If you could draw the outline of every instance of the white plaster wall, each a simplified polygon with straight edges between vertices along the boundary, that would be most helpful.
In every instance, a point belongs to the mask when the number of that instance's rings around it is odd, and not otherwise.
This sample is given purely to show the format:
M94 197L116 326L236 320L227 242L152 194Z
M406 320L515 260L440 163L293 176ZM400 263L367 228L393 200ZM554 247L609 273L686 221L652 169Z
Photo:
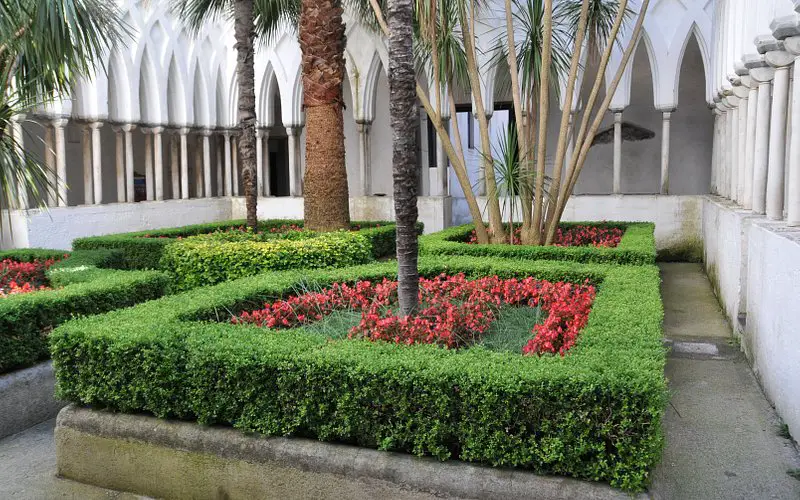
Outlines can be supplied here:
M773 223L760 221L752 224L749 231L748 285L747 323L743 343L752 362L754 370L769 398L784 421L788 425L793 436L800 436L800 326L800 309L797 305L797 299L800 294L800 230L789 231Z
M13 238L2 238L2 248L34 247L61 249L69 249L73 240L80 237L180 226L231 219L231 203L228 198L187 200L115 204L96 206L66 207L52 208L47 211L37 209L28 211L25 215L16 211Z

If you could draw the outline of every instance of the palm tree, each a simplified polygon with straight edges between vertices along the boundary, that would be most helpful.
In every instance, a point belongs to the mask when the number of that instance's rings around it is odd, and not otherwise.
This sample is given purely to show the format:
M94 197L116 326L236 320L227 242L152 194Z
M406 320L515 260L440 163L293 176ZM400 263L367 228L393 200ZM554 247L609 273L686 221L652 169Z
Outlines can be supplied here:
M413 47L413 13L412 0L389 0L388 8L390 113L393 136L393 182L396 219L396 249L398 264L398 295L401 314L407 316L414 312L418 304L419 277L417 265L418 247L416 224L418 216L417 199L419 179L417 173L417 143L418 123L415 87L416 81Z
M311 230L327 231L350 228L349 197L345 159L343 123L343 95L342 86L345 74L345 26L342 19L343 10L341 0L302 0L299 27L299 41L302 54L302 71L306 125L306 169L304 181L304 209L305 227Z
M48 191L54 189L54 182L40 159L23 150L16 133L10 133L15 118L35 110L58 95L67 95L76 77L95 73L101 55L114 43L118 43L127 32L121 21L120 14L114 3L97 0L0 0L0 204L7 208L20 207L26 199L32 206L44 206Z

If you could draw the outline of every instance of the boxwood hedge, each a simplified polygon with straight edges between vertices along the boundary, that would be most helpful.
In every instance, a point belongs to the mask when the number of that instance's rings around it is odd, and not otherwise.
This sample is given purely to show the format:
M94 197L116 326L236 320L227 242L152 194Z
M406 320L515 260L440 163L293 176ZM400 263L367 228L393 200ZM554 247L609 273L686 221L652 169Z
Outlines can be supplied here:
M424 255L462 255L525 259L562 260L566 261L626 264L631 265L644 265L655 264L656 252L653 223L616 222L571 222L561 224L562 228L580 225L587 225L605 227L616 227L624 230L623 237L616 248L576 247L532 246L503 244L479 245L465 243L474 228L473 224L452 227L420 238L420 253Z
M267 273L198 289L102 315L67 322L50 335L60 399L126 412L149 412L158 416L194 419L203 424L225 424L268 435L306 436L369 447L464 460L603 481L628 490L642 489L662 450L661 420L667 400L664 374L665 352L661 342L663 310L659 290L659 271L653 267L458 257L421 257L421 275L464 272L469 276L534 276L545 279L595 283L599 289L590 318L575 347L565 356L526 356L483 349L449 350L429 345L405 346L361 340L328 341L303 329L276 332L229 324L230 314L258 307L265 301L315 285L396 276L396 263L382 262L348 268Z
M100 251L75 251L67 258L53 265L47 273L51 286L55 289L11 296L0 299L0 374L28 366L48 357L47 336L52 328L74 317L102 313L115 309L130 306L143 301L160 297L167 291L170 279L165 273L154 271L123 271L106 268L120 264L119 252L104 250ZM35 259L64 257L65 252L56 250L27 249L2 252L0 256L20 261L31 261Z
M165 248L175 242L178 237L182 238L245 226L245 220L233 220L164 229L81 238L73 240L73 248L77 250L106 249L116 249L122 252L123 266L128 269L159 269L162 256ZM360 232L371 242L374 258L380 258L394 254L395 244L394 223L386 221L355 221L354 226L360 228ZM265 231L285 225L303 226L303 220L280 220L274 219L259 221L260 230Z

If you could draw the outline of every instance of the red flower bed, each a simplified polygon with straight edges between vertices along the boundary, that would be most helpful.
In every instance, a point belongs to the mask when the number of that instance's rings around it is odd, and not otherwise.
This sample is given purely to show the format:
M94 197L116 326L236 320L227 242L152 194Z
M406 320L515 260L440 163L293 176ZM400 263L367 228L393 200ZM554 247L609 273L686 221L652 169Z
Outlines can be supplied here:
M397 316L391 308L397 306L397 282L386 280L376 283L361 281L351 285L337 283L322 292L312 292L265 304L263 309L244 313L232 319L233 324L252 324L277 329L291 328L318 321L335 310L353 310L361 313L361 322L348 333L350 338L360 337L404 344L430 343L452 348L468 346L481 338L497 318L501 306L518 307L542 307L548 314L545 322L532 328L533 337L522 350L524 354L564 353L573 346L581 329L585 326L596 292L594 287L588 284L555 283L531 278L519 279L502 279L495 276L468 281L463 274L420 280L420 308L418 314L410 317Z
M45 273L46 270L55 263L55 259L40 260L36 260L32 262L17 262L10 259L0 260L0 297L4 297L8 295L31 292L47 288L47 279Z
M558 228L554 240L554 246L588 246L614 248L618 246L624 232L622 229L614 228L591 226L579 225L566 228ZM512 244L521 244L521 227L517 226L514 230L512 240ZM477 236L474 229L470 234L467 244L477 244Z

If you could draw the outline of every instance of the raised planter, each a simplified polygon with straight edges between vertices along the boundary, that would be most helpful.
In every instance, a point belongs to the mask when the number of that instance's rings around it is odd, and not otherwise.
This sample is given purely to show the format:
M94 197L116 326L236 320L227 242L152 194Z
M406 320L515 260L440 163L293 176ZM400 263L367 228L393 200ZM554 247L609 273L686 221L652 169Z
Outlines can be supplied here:
M55 380L52 363L48 361L32 367L0 376L0 438L14 434L56 416L60 409L64 407L66 403L55 400L54 395Z
M108 413L70 405L59 413L55 434L58 475L62 477L107 488L162 498L226 499L279 498L375 498L381 496L393 498L424 498L429 494L463 498L500 499L513 498L560 499L631 499L630 495L601 484L560 477L545 477L522 471L486 468L459 462L447 462L318 441L245 435L233 429L201 426L193 423L162 420L147 416Z

